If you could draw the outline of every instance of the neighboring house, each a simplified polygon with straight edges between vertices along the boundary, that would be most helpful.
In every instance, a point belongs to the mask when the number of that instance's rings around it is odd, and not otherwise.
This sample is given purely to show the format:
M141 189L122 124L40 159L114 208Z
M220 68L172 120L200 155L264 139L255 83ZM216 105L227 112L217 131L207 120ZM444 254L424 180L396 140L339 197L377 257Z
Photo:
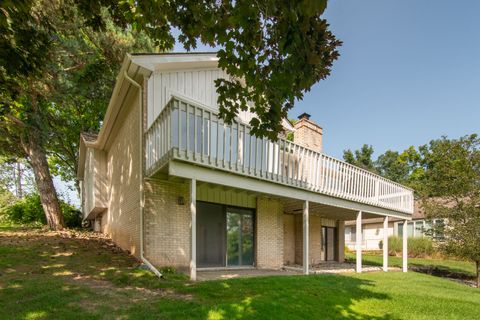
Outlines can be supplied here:
M242 111L231 125L218 118L217 96L214 80L228 75L218 68L216 53L197 54L128 54L122 66L99 135L85 134L81 136L78 176L81 185L84 219L92 221L95 230L108 234L120 246L148 265L153 270L162 266L172 266L190 273L192 279L196 278L197 268L280 268L285 265L300 265L307 274L310 266L324 261L344 261L344 222L356 218L361 223L362 218L389 217L409 220L413 211L413 195L412 190L359 168L322 154L322 128L303 114L294 126L284 120L285 134L294 131L294 141L287 141L283 136L274 142L251 136L248 122L255 115Z
M412 215L412 220L407 223L407 233L408 237L416 237L433 236L440 239L443 235L432 235L431 232L433 226L439 224L443 225L443 219L427 220L423 211L417 201L414 202L414 212ZM363 250L380 250L381 248L380 242L384 239L383 219L380 218L364 219L362 225L362 238L361 245ZM345 244L350 250L354 250L356 247L356 221L345 221ZM403 237L403 230L404 220L402 219L393 218L389 220L388 229L388 236L394 236Z

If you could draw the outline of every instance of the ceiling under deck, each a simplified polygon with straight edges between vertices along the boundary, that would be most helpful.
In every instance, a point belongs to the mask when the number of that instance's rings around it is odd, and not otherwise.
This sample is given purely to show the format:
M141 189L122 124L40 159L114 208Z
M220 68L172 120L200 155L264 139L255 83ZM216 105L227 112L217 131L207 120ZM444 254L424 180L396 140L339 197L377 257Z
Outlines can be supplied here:
M284 206L284 213L289 214L302 214L304 201L296 199L274 196L231 187L217 185L209 183L198 181L197 184L219 192L224 192L228 191L242 194L260 196L280 200ZM337 220L356 220L357 211L322 204L313 202L309 202L309 213L313 215L318 215L325 218ZM367 213L362 213L362 219L375 218L381 217L378 215Z
M339 220L356 220L357 211L331 206L313 202L309 202L309 214L318 215L325 218ZM284 205L284 212L287 214L303 214L303 201L295 199L289 199L281 198ZM373 218L377 218L381 216L373 214L367 213L362 213L362 219Z

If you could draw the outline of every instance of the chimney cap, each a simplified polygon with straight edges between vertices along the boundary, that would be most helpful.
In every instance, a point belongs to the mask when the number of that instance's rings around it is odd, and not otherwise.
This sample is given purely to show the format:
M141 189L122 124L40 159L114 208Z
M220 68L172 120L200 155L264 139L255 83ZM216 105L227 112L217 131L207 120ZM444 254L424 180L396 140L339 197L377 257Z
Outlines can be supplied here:
M300 120L306 118L304 119L309 120L311 116L310 114L304 112L303 114L302 112L302 114L298 116L299 121Z

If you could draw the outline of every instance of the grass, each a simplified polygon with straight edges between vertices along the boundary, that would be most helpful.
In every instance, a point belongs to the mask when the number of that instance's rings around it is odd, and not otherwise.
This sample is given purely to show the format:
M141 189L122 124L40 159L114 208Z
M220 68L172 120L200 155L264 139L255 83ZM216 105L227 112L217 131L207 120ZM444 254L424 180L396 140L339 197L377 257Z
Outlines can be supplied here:
M408 258L408 264L410 268L414 267L418 267L422 268L427 267L433 267L454 273L464 274L470 277L474 278L476 274L475 269L475 264L471 262L449 259L412 258ZM362 253L362 262L366 265L370 265L383 266L383 256L380 254L374 254L372 253L368 254ZM402 257L389 256L389 267L402 267ZM350 261L355 261L355 253L346 253L346 259Z
M334 275L261 277L193 283L189 282L184 275L167 274L165 280L160 280L147 271L138 269L134 259L100 239L84 239L83 233L64 234L27 229L0 229L0 319L158 319L316 319L463 319L476 318L480 311L480 291L452 281L413 272L404 274L399 272Z

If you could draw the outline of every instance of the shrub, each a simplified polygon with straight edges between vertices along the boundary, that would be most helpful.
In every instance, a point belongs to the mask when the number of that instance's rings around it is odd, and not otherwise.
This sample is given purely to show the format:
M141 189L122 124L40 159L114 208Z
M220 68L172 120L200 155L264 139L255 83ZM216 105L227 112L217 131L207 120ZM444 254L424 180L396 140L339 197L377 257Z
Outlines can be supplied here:
M46 220L42 205L41 204L39 195L29 195L22 199L18 200L14 203L4 208L3 212L7 219L12 222L18 224L26 225L37 224L46 224Z
M408 253L410 257L422 257L431 256L434 252L433 242L432 242L431 238L427 237L416 237L414 238L408 238Z
M64 220L66 227L71 228L78 228L82 227L82 216L81 211L77 209L69 204L65 202L61 201L61 208L64 218Z
M402 238L401 238L397 236L389 236L388 239L388 247L389 255L395 256L396 255L402 252Z
M12 223L24 225L46 225L46 220L42 205L38 194L31 194L20 200L18 200L12 204L3 208L2 213L4 219ZM65 225L70 228L81 227L82 220L80 211L75 208L64 201L60 201L61 209L64 217Z
M428 237L408 237L408 255L411 257L424 257L433 255L435 252L432 240ZM389 255L395 256L401 254L403 246L403 238L396 236L390 236L388 239Z

